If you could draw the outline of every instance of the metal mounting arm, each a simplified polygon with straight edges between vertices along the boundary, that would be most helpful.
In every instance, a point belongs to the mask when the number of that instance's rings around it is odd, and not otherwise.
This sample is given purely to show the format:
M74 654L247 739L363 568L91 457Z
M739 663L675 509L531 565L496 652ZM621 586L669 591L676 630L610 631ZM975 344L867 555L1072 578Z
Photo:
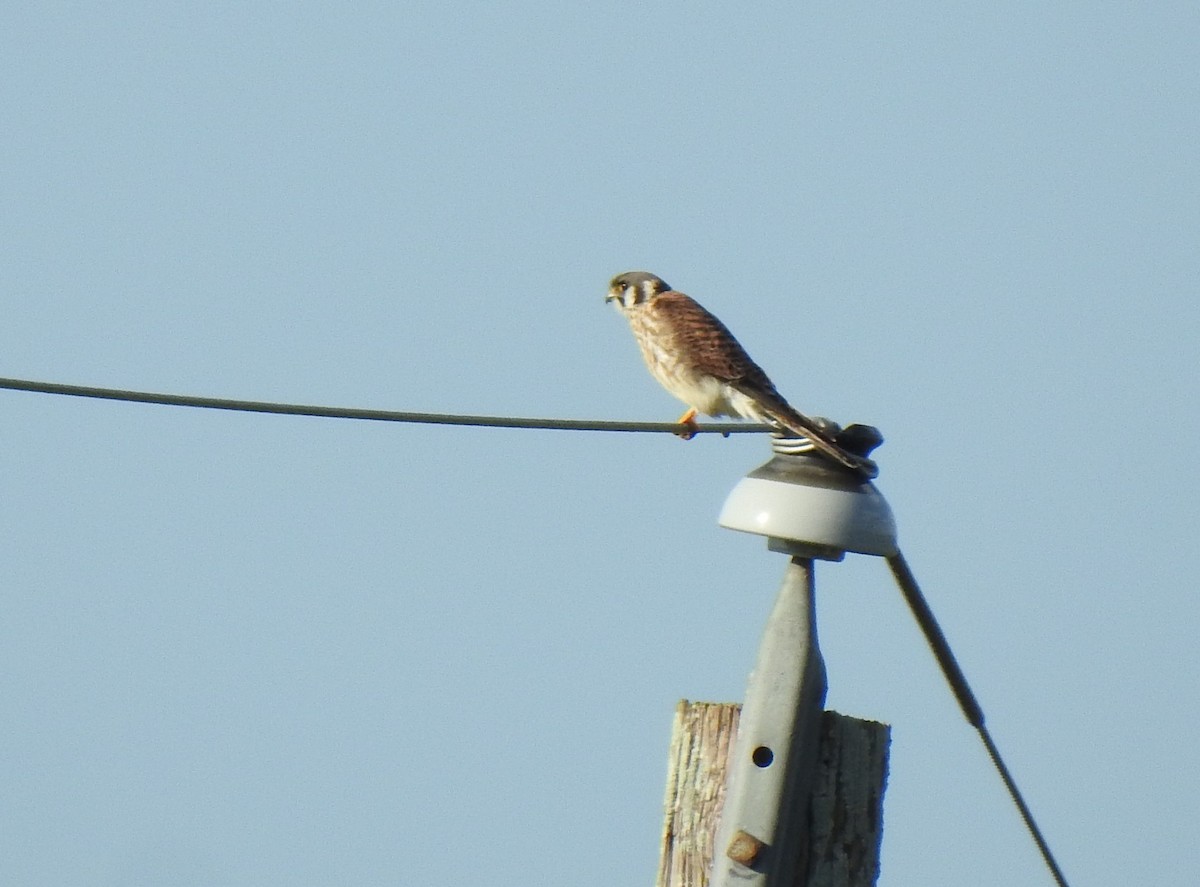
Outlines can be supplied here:
M715 848L712 882L713 887L782 887L794 884L806 845L808 805L819 752L821 716L827 687L824 663L816 641L813 560L794 556L788 566L775 604L766 626L742 711Z

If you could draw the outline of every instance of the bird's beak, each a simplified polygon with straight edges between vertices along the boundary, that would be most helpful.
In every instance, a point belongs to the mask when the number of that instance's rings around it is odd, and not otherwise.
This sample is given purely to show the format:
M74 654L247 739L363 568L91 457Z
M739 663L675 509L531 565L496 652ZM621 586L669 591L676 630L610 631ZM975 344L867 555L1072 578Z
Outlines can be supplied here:
M608 303L618 298L616 294L609 292L605 297L604 302Z

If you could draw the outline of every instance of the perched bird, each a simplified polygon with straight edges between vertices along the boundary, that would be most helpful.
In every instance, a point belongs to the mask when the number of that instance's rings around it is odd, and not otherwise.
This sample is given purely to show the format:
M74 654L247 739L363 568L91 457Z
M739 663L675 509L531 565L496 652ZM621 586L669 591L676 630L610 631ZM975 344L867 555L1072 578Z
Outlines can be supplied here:
M605 302L615 302L629 324L651 374L673 395L690 407L678 421L694 429L698 411L713 417L730 416L764 422L808 439L825 456L859 473L873 475L867 461L843 450L811 419L798 412L781 396L763 370L754 362L722 322L685 293L673 290L664 280L648 272L630 271L613 277Z

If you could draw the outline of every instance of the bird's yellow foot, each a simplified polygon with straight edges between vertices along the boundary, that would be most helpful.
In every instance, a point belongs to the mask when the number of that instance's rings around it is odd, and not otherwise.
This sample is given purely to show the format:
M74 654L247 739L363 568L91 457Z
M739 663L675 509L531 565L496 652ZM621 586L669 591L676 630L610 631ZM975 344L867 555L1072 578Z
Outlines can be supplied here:
M680 431L674 432L685 441L693 438L698 430L698 425L695 420L697 413L696 408L691 408L684 413L677 421L679 425L683 426Z

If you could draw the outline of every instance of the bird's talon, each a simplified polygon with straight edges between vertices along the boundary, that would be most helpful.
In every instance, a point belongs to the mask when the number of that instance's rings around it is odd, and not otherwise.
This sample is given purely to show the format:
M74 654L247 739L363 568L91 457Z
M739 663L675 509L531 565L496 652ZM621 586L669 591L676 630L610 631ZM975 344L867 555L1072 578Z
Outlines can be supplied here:
M697 413L696 408L692 408L687 411L677 420L679 425L682 426L680 431L674 433L683 440L692 440L698 431L698 424L695 420Z
M693 439L698 431L698 425L694 422L689 423L685 423L684 427L679 431L674 433L683 440L686 441Z

